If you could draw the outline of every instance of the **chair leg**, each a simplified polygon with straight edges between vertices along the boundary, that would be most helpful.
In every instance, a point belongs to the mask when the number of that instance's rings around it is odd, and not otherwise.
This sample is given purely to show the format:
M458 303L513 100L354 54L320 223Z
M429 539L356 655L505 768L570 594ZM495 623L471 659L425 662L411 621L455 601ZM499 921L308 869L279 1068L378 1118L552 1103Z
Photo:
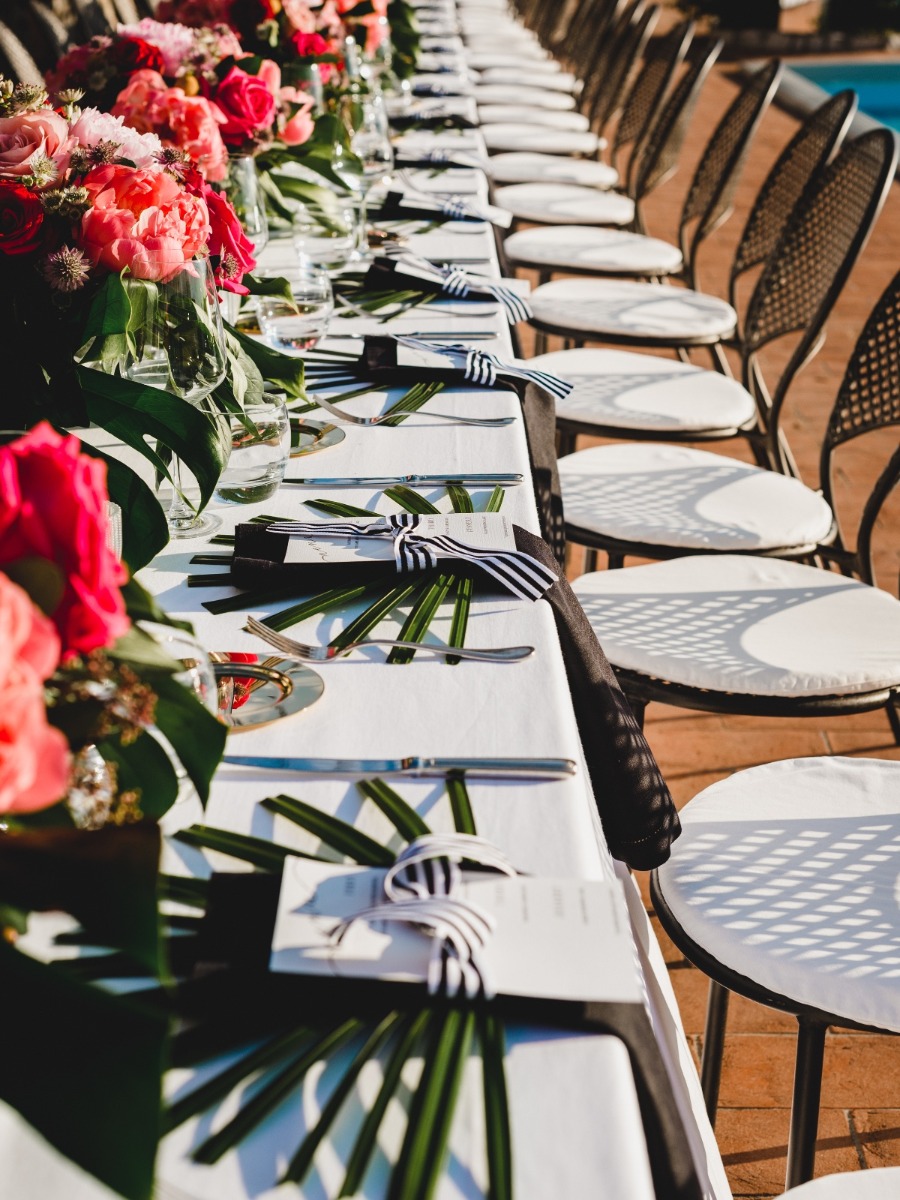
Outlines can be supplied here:
M800 1016L798 1020L799 1026L787 1161L786 1190L813 1179L814 1170L826 1028L823 1023Z
M644 727L645 713L647 702L639 699L631 695L626 692L625 695L639 728L643 730Z
M625 555L621 553L608 552L607 557L607 565L608 569L613 570L621 569L624 567Z
M701 1086L710 1123L714 1128L717 1112L726 1025L730 993L726 987L710 979L705 1022L701 1066Z
M584 560L584 574L595 572L597 569L597 550L586 546Z
M557 427L557 455L559 459L575 452L577 441L577 434L573 430Z
M896 743L900 746L900 697L893 697L888 701L887 708L888 717Z

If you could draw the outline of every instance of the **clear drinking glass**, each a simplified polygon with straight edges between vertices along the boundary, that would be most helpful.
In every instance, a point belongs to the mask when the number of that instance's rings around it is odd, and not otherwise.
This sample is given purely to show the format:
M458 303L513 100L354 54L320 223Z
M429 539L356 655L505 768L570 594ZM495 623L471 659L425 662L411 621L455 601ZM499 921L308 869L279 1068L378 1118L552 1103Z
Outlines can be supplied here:
M283 480L291 449L290 421L284 393L269 393L264 403L245 405L243 420L234 414L231 419L232 449L228 463L216 486L216 498L233 503L251 503L266 499L275 493Z
M268 223L255 160L252 156L237 156L229 159L226 193L239 219L247 237L253 244L255 257L257 258L268 242Z
M309 209L301 205L294 215L292 230L294 248L300 256L320 266L327 267L341 267L355 255L357 222L356 211L352 201L341 198L334 211L329 211L330 222L327 226L322 224Z
M357 244L360 255L366 257L368 253L366 211L369 192L377 184L387 180L393 168L394 159L386 113L380 95L347 95L341 98L341 118L350 136L350 149L363 168L360 174L357 167L351 177L348 168L342 173L340 165L332 156L332 167L359 197L360 207Z
M307 259L301 259L297 266L279 271L279 275L287 278L291 284L292 300L288 301L285 297L259 297L257 309L260 327L269 344L276 349L284 351L311 349L326 334L334 306L331 284L326 271Z

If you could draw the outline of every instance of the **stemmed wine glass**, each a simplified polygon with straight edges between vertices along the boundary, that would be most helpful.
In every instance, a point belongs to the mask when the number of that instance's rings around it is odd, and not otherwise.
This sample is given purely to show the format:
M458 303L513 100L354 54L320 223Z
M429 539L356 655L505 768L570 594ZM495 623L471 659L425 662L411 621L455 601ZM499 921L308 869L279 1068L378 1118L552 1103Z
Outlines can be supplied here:
M394 157L390 140L388 123L380 95L345 95L341 101L341 117L350 137L350 149L361 165L361 172L358 165L347 161L346 155L336 152L343 149L338 146L332 158L332 166L335 172L359 198L358 253L363 258L368 256L366 228L366 214L368 194L375 185L388 177L393 169Z
M267 217L254 156L241 155L230 158L228 168L228 177L225 189L228 197L254 250L254 255L257 259L269 240Z

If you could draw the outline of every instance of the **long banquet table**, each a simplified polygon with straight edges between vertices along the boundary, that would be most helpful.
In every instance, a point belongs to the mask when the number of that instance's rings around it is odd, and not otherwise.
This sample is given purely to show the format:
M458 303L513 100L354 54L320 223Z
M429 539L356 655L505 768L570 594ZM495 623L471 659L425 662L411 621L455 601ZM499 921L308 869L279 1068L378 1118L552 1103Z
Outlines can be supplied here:
M229 753L348 758L432 755L569 757L580 765L576 777L553 783L471 783L469 788L480 834L497 844L521 871L553 877L621 880L621 917L629 926L653 1029L669 1073L705 1196L724 1198L730 1195L661 955L634 882L606 849L587 775L550 606L484 594L473 602L468 644L476 646L533 645L537 653L516 665L447 664L439 656L419 655L402 669L385 663L383 650L364 651L319 667L326 689L314 707L272 725L231 735ZM516 1195L524 1200L558 1196L606 1195L620 1200L648 1200L654 1193L631 1069L625 1047L616 1038L520 1026L509 1029L507 1061ZM539 532L520 405L514 392L454 387L440 393L440 412L516 417L512 425L491 429L433 422L426 407L396 428L346 427L345 441L323 453L293 461L288 473L321 476L458 471L523 472L526 483L507 489L502 511L520 526ZM258 1200L292 1193L275 1185L278 1167L328 1098L328 1082L312 1072L299 1102L295 1093L244 1146L212 1167L194 1166L185 1157L203 1122L191 1121L166 1139L160 1152L158 1200ZM205 815L195 799L184 799L165 819L167 834L197 820L311 850L315 840L256 802L284 790L384 840L394 831L347 779L305 778L224 765L217 774ZM260 643L242 629L245 613L210 614L201 603L233 592L229 587L188 588L191 556L211 549L206 538L173 541L141 575L169 613L191 619L199 641L211 651L260 651ZM4 1155L0 1193L11 1196L102 1197L106 1190L45 1150L7 1109L0 1112L0 1148L14 1136L18 1155ZM359 349L339 333L490 330L493 341L476 343L508 358L514 353L505 317L493 307L448 300L382 325L359 317L333 321L329 348ZM487 1186L479 1071L473 1061L466 1074L452 1131L450 1162L437 1191L441 1198L482 1196ZM379 488L285 488L259 505L213 506L225 532L261 512L306 519L320 517L304 501L324 497L384 512L397 511ZM409 238L409 249L433 259L480 261L469 269L499 272L493 233L489 225L454 222ZM442 782L402 781L397 789L437 830L453 828ZM335 1195L347 1146L339 1125L300 1195L311 1198ZM240 870L235 860L168 841L164 867L175 872L208 875L213 869ZM418 187L464 189L486 200L488 187L482 172L453 170L449 176L417 173ZM326 642L360 610L311 618L288 631L301 641ZM484 153L477 131L408 134L406 146L461 146ZM264 252L262 266L271 274L293 257L292 243L275 240ZM398 394L381 392L351 402L356 413L381 412ZM383 1133L385 1155L402 1136L403 1118L390 1111ZM461 28L481 29L485 4L460 5ZM368 1177L363 1195L383 1195L387 1158ZM364 1099L379 1085L375 1065L358 1084ZM450 511L444 488L422 491L444 511ZM424 27L445 38L448 18L435 16ZM450 617L440 616L432 632L445 640ZM186 1075L170 1073L170 1095L185 1085ZM478 510L490 489L472 490ZM280 605L251 610L262 617Z

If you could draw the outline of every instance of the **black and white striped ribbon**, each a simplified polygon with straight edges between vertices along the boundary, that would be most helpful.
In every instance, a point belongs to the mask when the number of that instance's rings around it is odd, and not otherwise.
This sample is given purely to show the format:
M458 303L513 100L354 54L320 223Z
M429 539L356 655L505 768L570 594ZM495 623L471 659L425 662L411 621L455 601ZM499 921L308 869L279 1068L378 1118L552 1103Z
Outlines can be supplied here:
M267 527L272 532L315 539L335 537L390 538L393 544L394 561L399 574L435 568L442 560L468 563L476 566L489 575L505 590L518 598L537 601L557 582L556 574L532 557L520 551L476 547L446 535L424 535L416 532L420 522L419 514L394 514L369 523L351 521L333 522L275 522Z
M395 341L410 348L440 355L455 361L463 371L466 379L482 386L495 386L498 376L508 376L524 379L538 384L558 399L565 399L573 389L573 384L547 372L510 363L493 354L460 344L447 345L431 343L424 339L397 335Z
M406 263L420 271L429 273L436 281L440 281L443 291L451 297L466 298L473 289L488 293L502 305L511 323L530 320L532 313L527 301L506 285L468 273L453 265L440 266L407 251L395 244L388 244L383 249L384 255L401 263Z

